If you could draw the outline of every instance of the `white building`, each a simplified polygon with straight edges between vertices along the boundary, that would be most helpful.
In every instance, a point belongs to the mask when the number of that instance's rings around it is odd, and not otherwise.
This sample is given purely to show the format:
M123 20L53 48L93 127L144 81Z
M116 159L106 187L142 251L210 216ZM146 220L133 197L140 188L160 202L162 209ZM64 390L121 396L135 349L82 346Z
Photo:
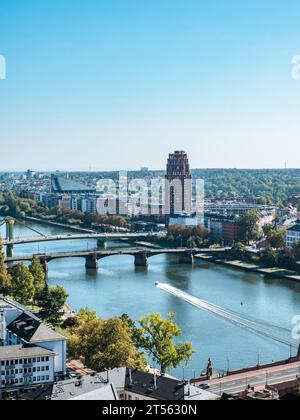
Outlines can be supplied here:
M28 385L35 385L53 382L54 378L66 375L66 338L56 332L47 326L38 318L21 305L15 302L9 300L0 295L0 353L1 375L0 389L8 387L18 387Z
M182 212L181 214L171 216L169 220L169 224L170 226L175 225L179 225L187 227L194 228L198 226L203 226L204 224L204 219L202 214Z
M286 247L291 250L297 243L300 243L300 220L298 220L295 225L294 225L287 230L286 233Z
M54 382L55 374L54 370L55 360L55 352L47 350L41 347L26 345L16 345L14 346L4 346L0 347L0 388L8 388L12 389L16 387L22 387L40 385Z

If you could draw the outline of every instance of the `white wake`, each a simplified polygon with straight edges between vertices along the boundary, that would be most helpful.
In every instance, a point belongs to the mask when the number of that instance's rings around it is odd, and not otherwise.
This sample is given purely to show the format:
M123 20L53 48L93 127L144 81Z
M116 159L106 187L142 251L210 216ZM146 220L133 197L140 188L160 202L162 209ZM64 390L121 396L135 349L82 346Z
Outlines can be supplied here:
M156 286L160 289L183 300L196 307L202 310L212 313L217 316L227 320L237 326L265 337L286 345L298 348L298 344L292 337L292 332L287 329L238 313L208 302L202 299L193 296L167 284L158 283Z

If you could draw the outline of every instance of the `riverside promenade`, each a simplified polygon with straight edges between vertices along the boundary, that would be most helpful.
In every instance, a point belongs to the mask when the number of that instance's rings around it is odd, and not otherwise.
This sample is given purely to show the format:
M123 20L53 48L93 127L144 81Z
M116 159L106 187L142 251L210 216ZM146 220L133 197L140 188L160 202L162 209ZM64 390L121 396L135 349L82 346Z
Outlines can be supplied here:
M237 260L227 260L216 258L213 256L203 254L199 254L195 256L196 259L200 259L205 261L221 265L240 270L245 271L253 272L267 277L279 279L286 279L291 281L295 281L300 283L300 273L290 270L278 267L267 268L254 263L248 263L243 261Z

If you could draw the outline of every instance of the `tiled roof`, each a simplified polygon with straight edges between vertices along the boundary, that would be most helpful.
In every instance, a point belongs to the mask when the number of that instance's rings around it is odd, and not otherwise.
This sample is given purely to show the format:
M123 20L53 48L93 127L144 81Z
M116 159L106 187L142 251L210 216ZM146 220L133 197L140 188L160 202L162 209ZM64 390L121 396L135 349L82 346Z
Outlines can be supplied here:
M14 321L8 325L7 330L17 336L24 341L28 343L33 343L46 342L66 340L63 336L59 334L55 331L48 327L39 320L30 316L29 314L23 313Z

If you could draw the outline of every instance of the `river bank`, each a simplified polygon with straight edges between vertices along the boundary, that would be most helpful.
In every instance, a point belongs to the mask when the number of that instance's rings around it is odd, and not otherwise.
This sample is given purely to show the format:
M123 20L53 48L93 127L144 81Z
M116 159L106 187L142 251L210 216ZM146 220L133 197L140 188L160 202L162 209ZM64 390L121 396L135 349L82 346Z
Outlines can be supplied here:
M203 254L198 254L195 258L203 260L228 267L229 268L256 273L267 277L279 279L286 279L291 281L295 281L300 283L300 274L295 271L288 270L283 268L275 267L270 268L262 267L260 265L252 263L248 263L238 260L224 260L216 258L212 256L208 256Z

